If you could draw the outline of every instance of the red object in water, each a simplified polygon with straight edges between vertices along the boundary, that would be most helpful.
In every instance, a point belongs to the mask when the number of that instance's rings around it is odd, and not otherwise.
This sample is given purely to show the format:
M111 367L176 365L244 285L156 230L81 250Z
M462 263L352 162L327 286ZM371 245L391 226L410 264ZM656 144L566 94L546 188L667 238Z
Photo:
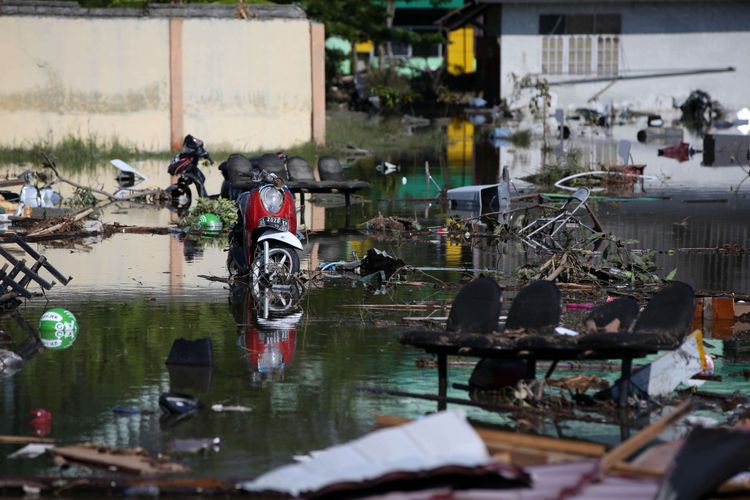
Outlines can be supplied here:
M31 424L34 430L34 434L38 436L43 436L48 435L51 431L52 417L52 413L46 409L42 408L36 408L30 411L30 416L32 417Z
M659 149L657 154L660 156L664 156L675 159L679 162L683 162L689 160L691 155L691 149L689 143L681 142L675 145Z
M586 310L590 310L594 308L594 304L588 303L570 303L566 304L566 309L575 309Z

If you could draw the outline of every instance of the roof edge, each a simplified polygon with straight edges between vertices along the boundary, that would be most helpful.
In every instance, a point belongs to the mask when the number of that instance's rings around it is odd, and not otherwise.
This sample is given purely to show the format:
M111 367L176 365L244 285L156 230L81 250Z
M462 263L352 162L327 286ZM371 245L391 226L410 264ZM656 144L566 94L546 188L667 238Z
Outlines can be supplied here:
M76 1L53 1L43 0L21 1L6 1L0 0L0 16L78 17L93 18L110 18L133 17L160 18L212 18L257 20L280 19L307 19L305 12L299 7L295 5L257 4L148 4L142 8L89 8L81 7Z

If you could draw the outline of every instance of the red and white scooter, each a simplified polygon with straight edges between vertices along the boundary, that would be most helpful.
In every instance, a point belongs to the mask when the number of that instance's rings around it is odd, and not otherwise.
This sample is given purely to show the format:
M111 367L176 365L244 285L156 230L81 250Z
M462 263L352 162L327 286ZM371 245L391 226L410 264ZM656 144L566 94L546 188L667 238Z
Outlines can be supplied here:
M239 213L239 220L232 231L227 266L230 275L237 276L250 275L254 286L268 287L278 285L288 285L300 268L300 260L297 251L303 249L302 244L296 235L297 225L296 211L294 197L281 178L259 168L248 159L240 155L232 155L220 168L225 177L225 185L221 191L237 201Z

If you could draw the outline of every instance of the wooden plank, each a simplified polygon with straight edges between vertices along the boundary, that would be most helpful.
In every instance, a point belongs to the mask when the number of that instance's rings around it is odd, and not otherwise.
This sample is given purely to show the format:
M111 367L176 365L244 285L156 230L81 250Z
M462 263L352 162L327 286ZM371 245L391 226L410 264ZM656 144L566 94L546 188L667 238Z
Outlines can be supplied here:
M115 469L119 471L146 475L182 472L189 470L180 464L168 462L162 462L150 457L126 452L118 452L104 448L82 445L73 445L64 447L57 447L47 450L53 455L58 456L70 461L85 463L110 469Z
M5 444L31 444L35 443L48 444L54 444L55 440L51 438L47 438L34 436L3 435L0 435L0 443Z
M526 449L549 452L553 452L570 455L592 457L602 457L607 449L601 444L558 438L518 433L487 428L479 426L474 426L475 430L490 450L513 450L522 447ZM376 427L384 427L404 424L411 420L392 416L376 416Z
M639 477L662 477L664 474L664 468L655 468L642 466L627 462L618 462L612 466L611 470L617 472L628 475ZM665 466L669 464L665 464Z
M600 473L605 473L634 453L654 439L666 429L675 423L691 410L691 400L686 400L675 408L672 412L642 430L610 451L601 459L600 466Z

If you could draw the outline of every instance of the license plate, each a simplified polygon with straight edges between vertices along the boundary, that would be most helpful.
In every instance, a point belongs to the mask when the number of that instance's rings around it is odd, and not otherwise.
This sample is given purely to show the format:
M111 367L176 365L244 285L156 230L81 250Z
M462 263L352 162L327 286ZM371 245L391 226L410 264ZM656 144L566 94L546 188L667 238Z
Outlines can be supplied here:
M269 216L264 216L260 218L258 226L261 227L271 227L280 231L289 231L289 221L281 217Z

